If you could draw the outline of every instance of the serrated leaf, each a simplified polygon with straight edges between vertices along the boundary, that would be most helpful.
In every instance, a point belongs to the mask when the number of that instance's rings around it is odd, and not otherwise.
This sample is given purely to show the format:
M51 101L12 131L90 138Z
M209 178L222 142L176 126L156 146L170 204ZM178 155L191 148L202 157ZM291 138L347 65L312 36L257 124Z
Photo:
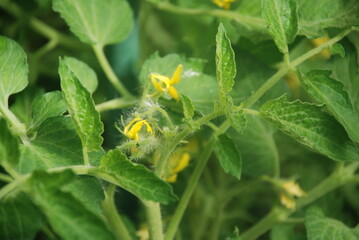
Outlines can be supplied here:
M56 167L80 164L83 163L81 142L75 130L70 117L60 116L47 119L40 126L37 132L36 138L28 144L21 146L21 154L20 161L17 167L20 173L29 173L36 169L46 169Z
M344 56L345 58L345 50L343 46L344 45L342 45L338 43L335 44L330 47L330 53L333 55L338 55L343 58Z
M341 161L359 161L359 154L358 150L350 139L342 126L331 116L322 110L323 107L308 103L304 103L298 100L293 102L286 102L286 95L268 102L261 107L260 112L264 118L276 126L282 131L301 143L318 152L334 160Z
M243 109L238 109L232 105L232 107L227 112L227 116L232 126L238 133L242 133L245 128L246 128L247 122L246 114L244 113Z
M44 93L46 94L40 96L35 99L34 100L31 105L32 113L32 121L31 128L36 130L45 120L51 117L59 116L65 113L67 110L66 104L60 91L53 91L55 92Z
M130 162L127 158L119 149L114 149L116 150L111 150L102 158L99 170L104 174L110 175L114 180L114 184L118 185L143 200L149 200L166 204L177 199L173 193L172 188L168 183L160 179L152 172L142 165L136 165Z
M315 99L320 103L324 103L333 115L344 127L350 137L354 141L359 142L359 114L354 108L349 98L348 94L344 88L344 84L330 77L332 71L318 70L314 70L304 75L300 73L300 75L308 91L312 96Z
M297 0L298 4L299 26L299 34L304 35L311 39L324 36L324 30L328 28L345 28L359 24L359 2L356 0L317 0L314 5L312 0Z
M87 146L88 151L100 150L103 140L101 136L104 130L104 126L100 119L100 115L97 111L93 100L90 94L82 85L78 79L75 75L66 64L68 63L60 59L59 73L61 80L61 87L64 93L65 98L68 108L70 114L74 124L76 130L82 142L83 146Z
M0 36L0 105L7 108L8 106L8 99L10 95L17 93L23 90L27 86L28 82L28 66L25 53L18 43L6 37Z
M226 30L224 28L223 24L220 24L218 30L216 37L216 74L221 97L223 97L232 90L234 83L234 79L236 75L236 68L235 57L234 52L231 46L231 43L229 39L226 34Z
M241 155L234 142L231 138L226 135L222 135L218 137L218 141L216 141L215 146L215 152L220 164L226 173L230 174L240 180L242 171L242 159Z
M90 211L70 193L66 192L61 189L64 185L70 182L76 176L69 170L52 174L44 172L34 172L28 182L29 188L29 192L32 196L35 202L43 212L50 224L52 228L62 239L69 240L78 239L109 240L114 239L113 235L109 232L101 218Z
M79 39L85 43L93 45L97 44L103 46L105 45L119 42L123 40L128 36L133 24L133 15L132 10L126 0L108 0L104 1L92 0L78 0L74 1L70 0L53 0L53 9L61 14L62 17L70 27L70 29Z
M76 76L81 83L91 94L94 93L97 88L98 84L98 81L97 76L93 69L91 68L85 63L75 58L71 57L65 57L63 60L68 67Z
M183 71L180 82L174 85L178 92L187 96L193 104L196 110L202 113L209 113L213 111L213 104L216 99L218 99L218 87L215 79L211 76L203 73L205 61L204 59L186 58L176 54L171 54L161 57L156 52L146 60L142 67L140 75L140 81L143 86L147 86L150 81L150 74L155 73L171 77L178 64L183 64ZM156 91L151 85L150 93ZM161 97L169 98L166 93Z
M263 16L268 26L270 32L275 42L279 49L283 53L288 53L288 47L287 45L293 41L298 31L298 24L297 5L296 0L263 0L262 4L262 8Z
M194 107L190 99L186 96L182 94L181 95L181 100L183 108L183 112L186 119L191 119L194 115Z
M20 194L8 197L0 202L0 239L5 240L31 240L35 238L37 232L41 229L42 225L42 216L40 212L27 196L24 194Z
M228 133L234 141L236 145L240 150L243 161L243 172L251 176L257 177L265 175L275 175L279 161L279 155L278 150L275 143L273 135L273 129L265 122L263 120L253 116L247 116L247 126L241 135L233 131Z
M1 164L3 160L12 166L14 166L18 163L20 154L19 153L19 144L17 138L13 136L11 132L8 127L7 122L3 119L0 118L0 164Z
M306 211L305 224L307 231L308 240L356 240L358 239L354 229L351 229L339 221L334 219L326 218L320 209L316 207L313 207Z

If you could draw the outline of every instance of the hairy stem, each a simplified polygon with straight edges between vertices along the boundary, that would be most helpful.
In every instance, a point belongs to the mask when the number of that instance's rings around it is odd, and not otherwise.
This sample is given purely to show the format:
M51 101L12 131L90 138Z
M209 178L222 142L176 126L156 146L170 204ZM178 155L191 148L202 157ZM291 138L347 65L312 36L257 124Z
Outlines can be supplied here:
M291 70L291 67L296 67L302 63L320 52L324 49L330 47L350 33L353 29L348 29L338 34L338 35L327 42L309 51L291 62L290 66L285 66L277 71L274 75L267 80L260 88L245 101L244 106L245 107L249 107L252 105L260 98L270 89Z
M128 100L121 98L116 98L96 105L96 110L100 112L103 112L111 110L119 109L124 108L131 107L139 103L139 100Z
M117 240L132 240L132 238L127 228L117 210L114 199L115 194L116 186L112 184L111 184L106 188L105 193L105 199L102 204L103 208L103 212L109 226L109 227L116 236Z
M355 172L359 166L358 167L358 163L353 163L345 167L341 167L335 170L331 175L326 178L309 192L306 197L300 198L297 202L297 206L296 211L310 204L318 199L322 197L326 194L347 183L351 181L355 175ZM256 239L269 230L278 222L286 220L293 212L283 208L274 208L271 212L255 225L246 231L241 235L241 240L252 240Z
M21 139L24 144L28 143L27 135L26 132L27 132L25 124L21 123L19 120L7 107L0 104L0 112L3 118L9 123L12 128L12 132L21 138Z
M104 53L104 51L103 46L99 45L95 45L94 44L93 49L98 60L104 72L111 83L115 88L123 97L128 98L132 98L132 94L126 89L120 80L114 72Z
M199 158L195 169L190 179L187 187L177 207L165 236L165 240L172 240L176 233L185 211L187 207L191 197L197 185L201 175L212 153L214 146L215 140L213 137L208 143Z
M149 225L150 235L150 239L155 240L163 240L163 229L161 212L160 208L160 204L155 202L149 201L143 201L145 207L147 218L148 223Z

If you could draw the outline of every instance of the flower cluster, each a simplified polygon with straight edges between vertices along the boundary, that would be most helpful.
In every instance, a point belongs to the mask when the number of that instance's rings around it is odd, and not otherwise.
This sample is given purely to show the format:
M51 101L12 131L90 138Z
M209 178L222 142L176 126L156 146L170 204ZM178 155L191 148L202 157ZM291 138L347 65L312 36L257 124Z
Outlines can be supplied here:
M289 181L284 181L281 185L280 200L281 204L285 206L286 208L294 210L296 207L296 203L294 197L302 197L306 195L306 194L301 188L298 183L295 182L291 180Z

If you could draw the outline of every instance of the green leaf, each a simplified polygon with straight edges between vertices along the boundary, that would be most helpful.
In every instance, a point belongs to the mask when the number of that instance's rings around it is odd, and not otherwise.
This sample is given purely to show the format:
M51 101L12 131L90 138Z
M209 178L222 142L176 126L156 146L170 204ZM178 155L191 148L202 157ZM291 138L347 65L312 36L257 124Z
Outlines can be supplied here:
M170 77L171 77L174 71L179 64L183 64L183 71L180 82L174 85L178 92L187 96L193 104L196 110L202 113L208 113L212 112L214 103L218 97L218 87L215 79L211 76L203 73L203 71L205 60L192 58L185 58L176 54L171 54L161 57L156 52L146 60L142 67L140 75L140 81L143 86L148 86L150 83L150 94L155 91L150 80L150 74L155 73ZM162 97L169 99L169 95L165 93Z
M159 202L166 204L177 199L173 193L172 188L168 183L160 179L152 172L142 165L136 165L130 162L127 158L119 149L114 149L116 150L111 150L102 158L100 168L101 173L106 174L110 176L114 179L114 184L118 185L128 191L135 195L139 198L143 200L149 200Z
M103 124L100 119L100 115L95 108L94 102L89 92L83 87L78 79L68 66L66 61L60 60L59 73L61 80L61 87L64 93L65 98L68 108L70 114L74 124L76 130L82 142L83 146L87 147L88 151L99 150L101 147L103 140L101 136L104 130L103 128Z
M4 161L13 166L14 166L18 163L20 154L19 153L19 146L17 138L14 137L8 127L7 122L3 119L0 118L0 165L2 161Z
M236 68L235 57L234 52L231 46L231 42L227 36L223 24L220 24L218 30L216 37L216 74L219 88L221 97L223 97L232 90L234 83L234 79L236 75Z
M95 92L97 88L98 84L98 81L97 76L93 69L91 68L85 63L75 58L71 57L64 57L64 59L63 60L70 70L75 74L77 78L81 83L91 94Z
M66 192L69 192L78 200L89 210L93 213L100 216L102 213L102 203L104 199L104 195L103 191L102 186L98 179L93 177L87 176L77 176L74 180L65 185L62 189Z
M344 84L330 77L332 71L318 70L313 70L305 75L301 74L300 75L309 93L320 103L324 103L333 115L344 127L350 137L354 141L359 142L359 114L354 108L349 98L348 94L344 88Z
M194 107L190 99L186 96L182 94L181 95L181 100L183 108L183 112L186 119L191 119L194 115Z
M331 116L322 110L323 107L308 103L304 103L298 100L293 102L286 102L286 96L281 97L265 103L260 110L262 116L267 120L276 126L282 131L301 143L318 152L334 160L343 161L359 161L359 152L353 143L349 138L343 127Z
M343 46L344 45L342 45L338 43L335 44L330 47L330 53L333 55L338 55L343 58L344 56L345 58L345 50Z
M342 82L343 83L351 101L356 110L359 112L359 70L358 53L356 54L355 46L346 41L340 41L345 50L345 57L335 56L333 57L330 62L333 73L332 77ZM359 44L358 47L359 50Z
M66 104L60 91L53 91L55 92L50 92L40 96L35 99L34 100L31 105L32 113L32 121L31 128L36 130L45 120L51 117L59 116L65 113L67 110Z
M53 117L46 120L40 125L35 139L28 144L21 146L21 154L20 161L17 168L21 173L29 173L36 169L46 169L56 167L80 164L83 163L81 142L75 130L70 117L61 116L57 117Z
M74 1L70 0L53 0L53 9L61 14L62 17L70 27L70 29L79 39L85 43L93 45L97 44L102 46L115 43L120 42L128 36L133 24L133 15L132 10L126 0L108 0L104 1L92 0L78 0Z
M242 159L241 155L234 142L231 138L226 135L222 135L218 137L218 140L215 145L215 152L218 159L221 165L225 172L232 175L238 179L240 180L242 171Z
M41 229L42 225L42 217L40 212L27 196L24 194L19 194L17 195L8 197L1 202L0 203L0 239L5 240L30 240L35 239L36 233Z
M308 240L357 240L358 238L356 234L354 229L351 229L339 221L334 219L326 218L320 209L316 207L313 207L306 211L305 224L307 231Z
M277 147L274 140L273 133L273 129L265 122L261 119L253 116L247 116L247 126L241 135L234 131L228 133L232 139L233 139L237 147L237 148L241 150L241 154L243 161L243 172L251 176L255 177L259 177L263 175L267 175L274 176L277 171L277 166L279 163L279 155Z
M359 2L356 0L317 0L314 5L312 0L297 0L298 4L299 26L299 34L304 35L311 39L324 36L324 30L328 28L346 28L355 25L359 25Z
M0 36L0 105L7 108L8 106L8 99L10 95L17 93L23 90L27 86L28 82L28 66L25 53L21 47L14 41L8 38Z
M298 26L297 5L296 0L263 0L262 5L263 16L268 26L270 33L279 49L283 53L288 53L288 47L287 45L293 41L298 31Z
M44 172L37 171L33 173L31 177L28 181L29 191L35 202L41 209L48 220L52 228L62 239L69 240L77 239L110 240L114 238L105 225L101 218L90 211L70 193L64 191L60 188L74 179L75 175L69 170L52 174Z
M242 36L247 38L253 42L257 43L261 41L267 40L271 37L266 26L265 20L263 19L261 10L262 0L242 0L236 2L237 7L235 11L239 13L239 14L243 16L237 16L234 21L232 21L236 28L238 33Z
M246 114L244 113L243 109L239 109L239 111L232 103L232 107L229 108L229 111L227 111L227 116L232 126L238 133L242 133L245 128L246 128L247 122Z

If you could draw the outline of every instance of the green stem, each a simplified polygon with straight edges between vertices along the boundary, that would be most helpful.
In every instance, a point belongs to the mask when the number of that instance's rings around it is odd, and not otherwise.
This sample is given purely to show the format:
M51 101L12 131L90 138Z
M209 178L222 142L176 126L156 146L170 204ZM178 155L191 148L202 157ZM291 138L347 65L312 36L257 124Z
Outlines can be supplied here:
M103 213L108 223L109 227L116 236L118 240L132 240L132 238L127 228L122 219L118 213L114 200L116 186L112 184L111 184L106 188L105 193L105 199L102 204L103 208Z
M264 20L260 18L247 15L243 15L236 11L232 11L217 9L204 9L186 8L174 5L168 2L162 2L150 3L156 6L156 8L176 14L195 15L193 16L205 15L230 19L235 21L243 25L254 28L266 30L266 25Z
M273 227L273 224L279 221L284 221L290 214L289 210L282 208L280 208L276 207L272 209L270 213L258 222L257 224L241 235L241 240L254 240L258 238L258 237L262 235Z
M186 127L164 147L157 165L156 170L156 174L161 177L164 173L165 167L167 166L167 162L170 156L175 148L179 142L185 138L191 131L192 133L192 128L190 127ZM211 113L200 118L193 122L193 126L201 126L206 123L215 118L222 115L225 112L221 110L217 111L215 111Z
M283 77L290 71L292 67L296 67L302 63L320 52L324 49L333 45L337 42L339 41L347 35L352 31L352 29L348 29L338 34L338 35L327 42L309 51L291 62L290 66L285 66L277 71L274 75L270 78L253 94L245 101L244 106L245 107L249 107L252 105L261 97L271 88Z
M89 158L88 154L88 150L87 146L84 145L86 144L81 144L83 145L82 149L83 153L84 165L89 166L90 166Z
M10 176L6 174L0 173L0 180L4 182L8 182L8 183L13 181L13 178Z
M114 72L105 55L103 50L103 46L101 45L92 45L93 49L98 60L104 72L111 83L115 88L123 97L128 98L132 98L132 94L126 89L120 80Z
M70 48L77 49L86 47L86 45L85 45L73 38L65 35L59 32L53 28L49 26L43 22L33 17L30 17L28 21L27 21L31 28L43 36L51 40L57 40L58 43L62 44L62 45ZM15 1L4 0L0 0L0 7L15 17L21 19L26 15L14 2Z
M318 185L308 192L307 196L302 198L298 199L297 204L296 211L310 204L326 194L331 191L351 181L357 169L359 164L355 162L356 163L352 163L346 167L341 167L335 171ZM269 230L277 223L281 221L285 221L293 212L286 209L280 208L275 208L266 216L262 220L242 234L241 239L244 240L252 240L256 239Z
M283 77L288 73L289 69L287 66L285 66L279 70L262 85L258 90L247 99L244 103L244 107L250 107L271 88Z
M133 106L140 102L138 101L140 100L128 100L121 98L116 98L102 103L97 105L96 106L96 110L100 112L103 112L111 110L125 108Z
M0 104L0 112L2 116L11 126L14 134L15 134L20 137L24 144L28 143L27 135L26 132L27 132L25 124L21 123L18 119L7 107Z
M182 197L178 206L177 207L168 229L165 235L165 240L172 240L175 235L181 220L188 205L190 199L198 182L203 171L212 153L214 147L215 139L213 136L202 153L199 158L195 169L189 181L189 183Z
M342 39L351 32L354 30L350 28L350 29L345 30L325 43L311 50L299 57L292 61L291 64L294 68L295 67L299 65L305 61L319 53L326 48L330 47Z
M145 207L150 233L150 239L155 240L163 240L163 230L162 219L161 215L160 204L155 202L149 201L143 201Z

